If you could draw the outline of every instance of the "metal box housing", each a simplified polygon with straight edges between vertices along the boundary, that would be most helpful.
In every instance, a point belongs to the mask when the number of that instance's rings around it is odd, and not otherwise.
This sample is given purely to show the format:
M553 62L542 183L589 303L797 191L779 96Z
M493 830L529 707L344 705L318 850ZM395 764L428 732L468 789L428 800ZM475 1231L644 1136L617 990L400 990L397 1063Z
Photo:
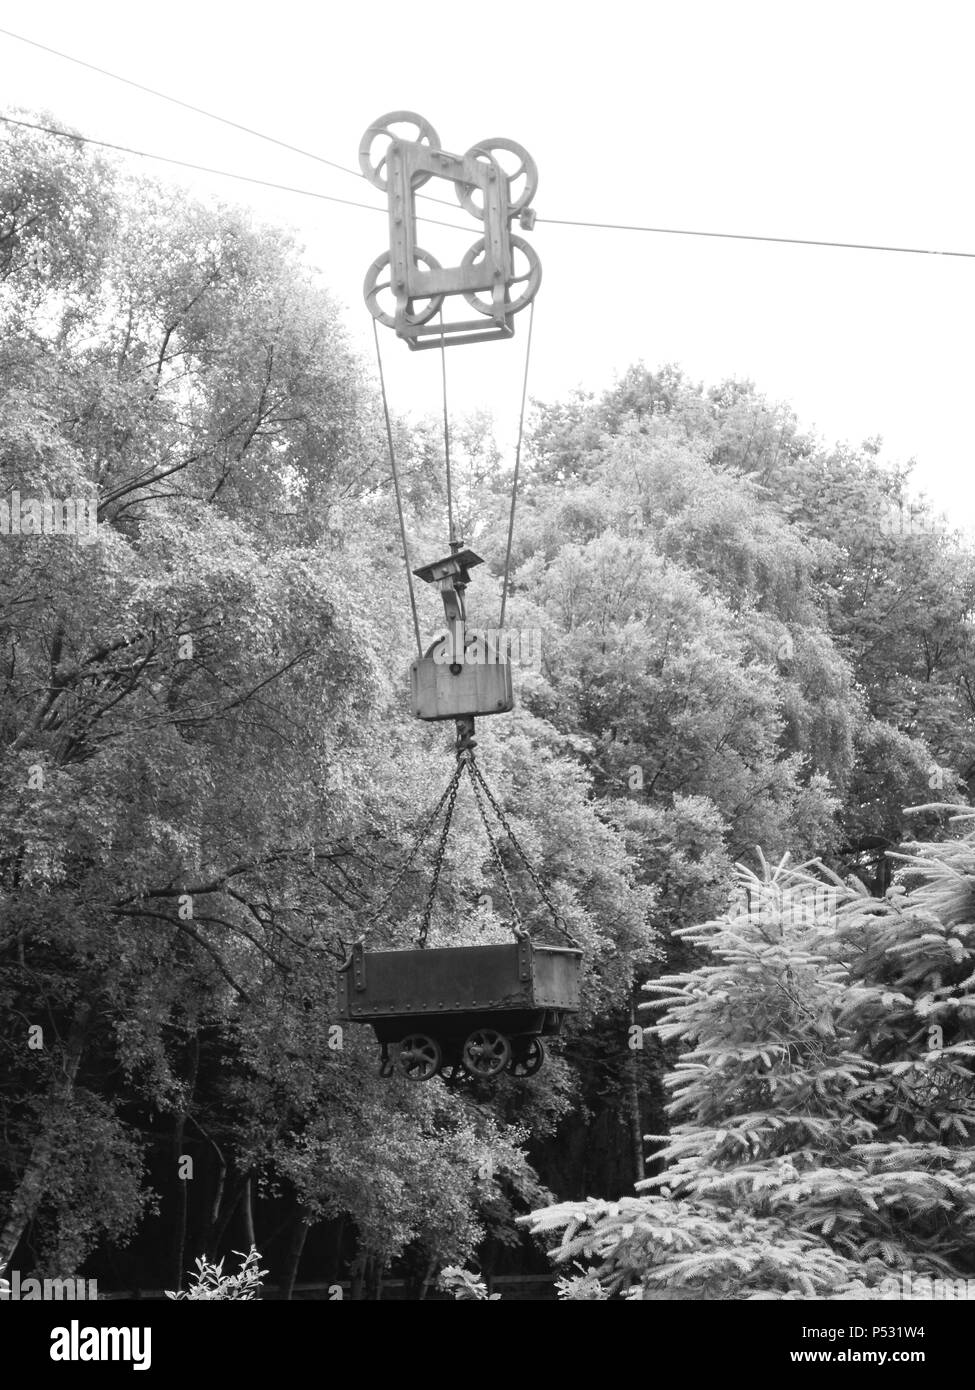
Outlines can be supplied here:
M514 708L514 692L511 662L487 663L464 663L454 674L450 665L427 656L416 660L410 666L411 704L414 717L430 721L452 719L468 716L480 716L508 712Z

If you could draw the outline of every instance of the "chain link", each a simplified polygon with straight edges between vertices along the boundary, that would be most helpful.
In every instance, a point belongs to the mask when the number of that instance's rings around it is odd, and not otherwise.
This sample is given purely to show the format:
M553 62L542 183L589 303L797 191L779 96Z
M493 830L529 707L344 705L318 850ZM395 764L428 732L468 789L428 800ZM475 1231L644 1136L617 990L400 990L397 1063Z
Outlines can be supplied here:
M492 852L492 856L510 906L514 934L519 940L526 935L517 907L500 851L491 829L481 796L480 788L478 783L479 775L474 763L470 760L468 767L473 793Z
M488 799L497 817L507 834L525 867L532 882L550 913L556 926L568 943L578 949L578 943L568 930L509 823L505 814L477 766L471 762L471 776L473 781L480 785Z
M557 928L571 946L578 948L578 943L570 933L513 830L505 814L479 769L471 749L460 758L442 796L418 833L410 852L397 874L389 890L367 924L368 931L388 905L398 887L409 870L430 830L445 805L447 809L434 860L434 870L429 893L424 908L418 939L419 948L426 948L433 906L441 875L461 777L466 769L470 778L473 794L490 845L492 858L502 884L511 912L514 935L519 938L526 934L497 840L492 831L482 797L483 793L512 844Z
M451 822L454 812L457 792L465 764L458 762L440 806L447 799L447 810L434 862L434 872L430 890L424 909L418 941L421 950L426 947L433 905L442 869Z
M366 931L370 930L387 906L406 874L408 872L431 828L451 794L456 795L456 787L459 780L459 770L455 770L437 805L430 814L415 838L413 846L408 856L396 874L392 884L379 906L367 922Z

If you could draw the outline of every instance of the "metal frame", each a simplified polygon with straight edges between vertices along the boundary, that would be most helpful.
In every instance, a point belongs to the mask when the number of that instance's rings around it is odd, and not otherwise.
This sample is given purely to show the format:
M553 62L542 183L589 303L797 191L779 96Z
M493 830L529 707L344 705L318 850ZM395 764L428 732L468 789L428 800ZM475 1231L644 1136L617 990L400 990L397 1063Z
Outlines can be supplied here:
M531 230L535 215L528 205L537 185L537 172L529 154L513 141L497 138L477 144L461 156L439 149L439 136L424 118L410 111L396 111L379 118L366 131L360 144L360 166L373 184L388 194L390 250L375 259L365 277L364 298L374 318L390 327L415 350L513 337L513 316L533 300L541 281L541 268L534 250L522 238L511 235L511 222L517 214L524 229ZM443 267L418 244L415 192L432 178L452 182L460 206L483 225L483 236L468 250L459 266ZM462 295L479 317L450 322L441 317L445 298ZM499 149L517 153L522 165L509 177L491 151ZM372 144L381 136L389 136L389 145L378 164L372 164ZM405 124L417 126L418 139L408 141L394 134L391 127ZM379 302L379 293L390 288L395 299L395 314L385 312ZM529 268L522 276L515 273L514 250L524 254ZM526 188L516 197L508 198L513 183L524 175ZM524 283L524 289L512 299L512 287Z

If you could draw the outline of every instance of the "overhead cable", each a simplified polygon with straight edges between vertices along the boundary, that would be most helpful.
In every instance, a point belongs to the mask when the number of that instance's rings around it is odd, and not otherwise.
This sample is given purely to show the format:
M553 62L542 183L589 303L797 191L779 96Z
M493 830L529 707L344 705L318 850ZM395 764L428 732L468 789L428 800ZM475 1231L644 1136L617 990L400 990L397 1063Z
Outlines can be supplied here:
M975 252L883 244L721 231L544 217L538 216L535 224L636 233L756 242L872 252L975 259ZM298 195L387 214L387 210L375 205L202 165L54 128L0 114L1 122L40 131L61 138L100 147L189 169ZM470 227L422 215L418 221L466 232Z

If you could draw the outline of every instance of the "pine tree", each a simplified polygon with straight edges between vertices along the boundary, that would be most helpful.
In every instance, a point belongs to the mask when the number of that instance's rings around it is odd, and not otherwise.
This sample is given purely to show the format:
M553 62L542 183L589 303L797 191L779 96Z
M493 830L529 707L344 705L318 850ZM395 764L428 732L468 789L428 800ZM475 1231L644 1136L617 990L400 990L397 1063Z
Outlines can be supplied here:
M869 1298L898 1296L902 1273L956 1278L974 1272L971 1235L975 1215L975 1104L971 1068L975 1045L975 843L974 831L949 842L907 846L897 880L884 901L870 898L860 884L844 884L817 865L763 867L760 876L739 865L737 898L720 918L678 933L708 956L708 964L650 985L664 1013L654 1032L683 1049L668 1082L672 1131L655 1157L665 1169L639 1185L641 1195L616 1202L565 1203L528 1218L535 1234L562 1232L556 1260L595 1259L604 1289L632 1298L652 1298L669 1289L686 1298Z

